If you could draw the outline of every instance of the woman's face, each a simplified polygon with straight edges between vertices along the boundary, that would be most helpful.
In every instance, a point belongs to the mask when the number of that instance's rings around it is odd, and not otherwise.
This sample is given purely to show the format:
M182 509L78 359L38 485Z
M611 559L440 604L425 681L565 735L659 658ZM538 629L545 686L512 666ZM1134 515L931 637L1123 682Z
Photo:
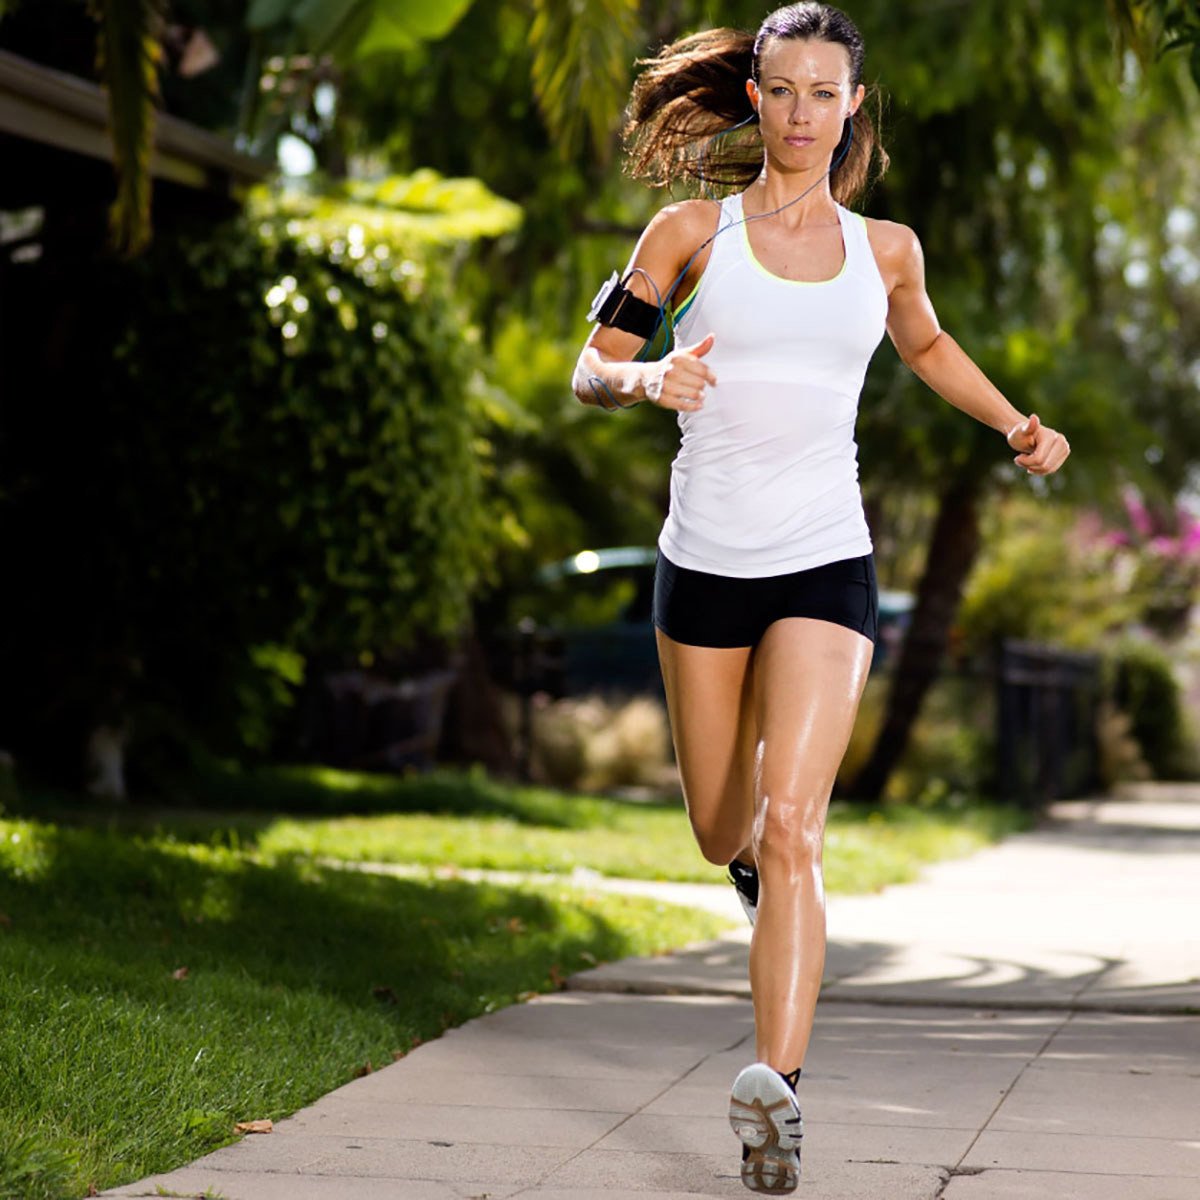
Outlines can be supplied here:
M758 110L761 134L768 157L781 164L799 168L823 164L832 156L842 137L845 119L858 109L866 92L863 85L851 88L849 51L839 43L801 39L770 39L761 57L759 81L747 81L748 96Z

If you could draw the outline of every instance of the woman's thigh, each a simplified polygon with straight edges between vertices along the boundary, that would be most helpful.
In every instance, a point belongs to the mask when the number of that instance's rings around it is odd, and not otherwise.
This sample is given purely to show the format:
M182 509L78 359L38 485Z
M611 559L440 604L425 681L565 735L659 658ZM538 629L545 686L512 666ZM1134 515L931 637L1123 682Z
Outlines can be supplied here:
M754 764L756 735L753 696L752 651L750 647L718 648L679 643L656 628L656 637L673 739L687 811L702 852L714 863L728 862L748 843L754 808Z
M871 639L839 623L814 618L790 617L772 622L756 649L754 659L754 709L759 745L756 842L773 829L778 837L781 827L794 837L819 835L837 772L848 745L875 648Z

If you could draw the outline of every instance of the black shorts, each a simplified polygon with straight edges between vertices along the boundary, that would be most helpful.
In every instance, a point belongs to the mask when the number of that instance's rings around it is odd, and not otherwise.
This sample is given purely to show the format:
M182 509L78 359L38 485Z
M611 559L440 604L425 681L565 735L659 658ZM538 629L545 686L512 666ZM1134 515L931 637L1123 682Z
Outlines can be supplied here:
M784 617L812 617L840 624L876 641L878 624L878 589L873 554L840 560L781 575L747 578L724 576L682 567L670 561L660 549L657 554L654 584L653 623L670 638L683 644L728 648L756 646L771 622Z

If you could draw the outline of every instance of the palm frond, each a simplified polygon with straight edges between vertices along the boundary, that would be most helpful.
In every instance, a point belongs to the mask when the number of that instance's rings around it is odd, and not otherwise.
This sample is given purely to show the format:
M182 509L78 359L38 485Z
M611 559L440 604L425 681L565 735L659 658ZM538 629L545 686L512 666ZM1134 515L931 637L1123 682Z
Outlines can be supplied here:
M110 238L115 251L131 257L146 247L151 239L151 161L158 104L160 100L158 72L162 58L161 35L163 20L162 0L88 0L88 10L98 23L97 68L108 92L110 129L118 191L109 212Z
M580 149L585 132L603 162L610 158L612 139L630 86L629 72L636 40L639 0L534 0L534 17L529 34L533 55L533 81L535 95L547 127L566 156Z

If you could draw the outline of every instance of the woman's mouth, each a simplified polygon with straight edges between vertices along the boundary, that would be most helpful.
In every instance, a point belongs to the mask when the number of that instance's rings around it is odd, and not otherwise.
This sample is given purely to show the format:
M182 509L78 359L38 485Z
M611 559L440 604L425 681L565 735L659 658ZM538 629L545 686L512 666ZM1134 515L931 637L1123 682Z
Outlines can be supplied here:
M802 136L792 136L785 138L787 144L799 147L810 145L815 141L815 138Z

